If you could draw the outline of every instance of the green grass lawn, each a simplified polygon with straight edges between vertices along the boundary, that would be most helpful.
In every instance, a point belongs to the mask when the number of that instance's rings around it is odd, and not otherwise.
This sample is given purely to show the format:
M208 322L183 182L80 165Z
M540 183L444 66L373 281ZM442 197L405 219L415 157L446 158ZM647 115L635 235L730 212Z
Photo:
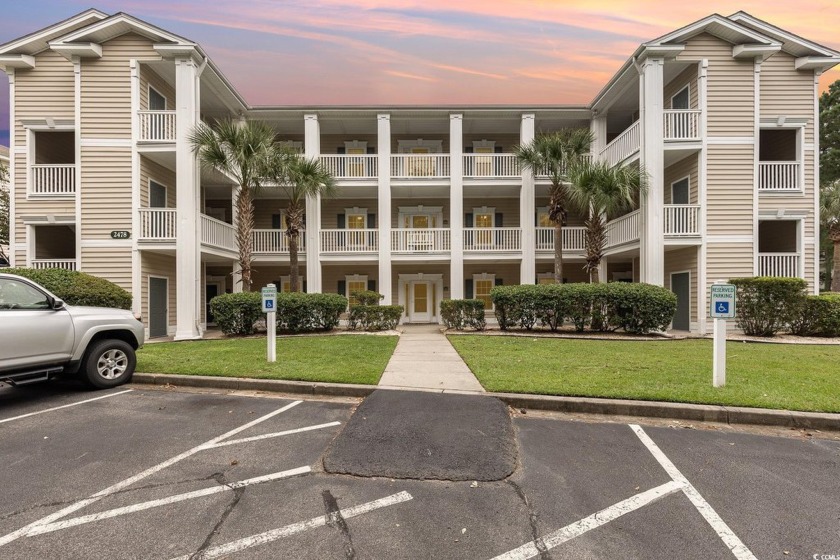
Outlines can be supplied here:
M339 336L314 336L277 338L277 361L270 365L266 360L266 338L230 339L149 344L138 352L137 372L239 377L362 384L377 384L396 346L398 337L390 336L343 335Z
M464 335L454 335L449 339L487 391L652 400L828 412L840 412L840 346L822 346L727 343L727 382L725 388L712 388L712 343L708 340L663 341L659 342L586 340Z

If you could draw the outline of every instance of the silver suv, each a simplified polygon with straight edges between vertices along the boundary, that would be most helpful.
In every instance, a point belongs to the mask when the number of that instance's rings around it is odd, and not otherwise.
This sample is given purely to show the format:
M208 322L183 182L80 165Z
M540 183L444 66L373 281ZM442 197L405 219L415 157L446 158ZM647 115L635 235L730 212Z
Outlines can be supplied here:
M144 327L129 311L120 309L69 306L38 284L20 276L0 273L0 381L16 386L46 380L61 374L76 374L89 385L95 388L109 388L130 381L136 365L135 351L144 344Z

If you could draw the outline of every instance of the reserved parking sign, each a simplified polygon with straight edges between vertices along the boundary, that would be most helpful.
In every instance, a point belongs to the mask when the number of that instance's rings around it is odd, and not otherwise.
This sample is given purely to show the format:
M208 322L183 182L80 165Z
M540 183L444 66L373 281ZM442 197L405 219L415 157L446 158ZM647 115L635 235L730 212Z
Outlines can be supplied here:
M736 286L732 284L714 284L711 286L710 309L710 317L717 319L730 319L735 317L736 313Z

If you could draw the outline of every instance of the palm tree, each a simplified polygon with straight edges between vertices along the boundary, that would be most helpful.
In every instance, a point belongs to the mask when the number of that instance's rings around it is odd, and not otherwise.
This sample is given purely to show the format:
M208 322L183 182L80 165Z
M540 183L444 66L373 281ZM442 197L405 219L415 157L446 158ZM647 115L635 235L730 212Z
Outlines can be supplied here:
M277 151L271 169L271 177L285 192L289 200L286 212L286 233L289 243L290 265L290 291L295 292L300 290L298 252L300 231L303 226L305 211L305 204L308 197L333 197L337 193L334 178L318 160L307 158L299 154L286 151Z
M562 129L552 133L539 135L531 142L525 145L516 146L513 151L523 168L530 170L535 176L547 173L550 183L548 216L554 227L554 277L556 283L562 283L563 275L562 240L562 228L565 226L569 209L568 202L569 180L568 171L570 166L588 154L594 137L590 129Z
M823 186L820 192L820 217L822 225L826 228L828 239L833 243L833 267L831 273L831 292L840 292L840 178Z
M270 126L262 122L247 120L243 121L223 120L211 127L203 122L196 126L189 138L194 150L203 166L214 169L233 178L239 186L235 202L237 212L236 229L236 239L238 247L238 255L243 290L250 291L252 268L252 233L254 226L254 213L253 198L264 182L275 154L275 132Z
M605 250L607 239L606 224L608 220L619 216L636 207L638 198L646 188L644 174L638 167L619 165L611 166L605 162L580 159L571 165L568 172L570 184L568 197L574 207L588 209L589 216L585 223L586 263L584 267L589 274L591 283L599 283L598 270Z

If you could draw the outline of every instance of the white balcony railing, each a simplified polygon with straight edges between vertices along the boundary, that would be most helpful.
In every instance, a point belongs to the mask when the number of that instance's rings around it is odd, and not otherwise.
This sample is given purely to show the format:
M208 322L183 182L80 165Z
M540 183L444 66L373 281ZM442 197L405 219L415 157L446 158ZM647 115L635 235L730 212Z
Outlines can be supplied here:
M395 253L440 253L449 252L451 246L450 229L446 228L436 228L422 229L403 228L399 229L393 229L391 233L391 250Z
M378 156L374 154L372 155L321 155L320 159L326 170L336 179L376 179L378 175Z
M489 228L464 228L464 251L487 252L512 252L521 250L521 228L515 227L493 227Z
M759 190L776 192L793 191L797 191L801 189L799 182L800 170L801 163L797 162L759 162Z
M177 219L176 209L158 208L139 208L140 226L140 241L157 242L175 242L177 230Z
M782 277L800 277L800 258L799 254L793 253L759 253L759 276Z
M44 269L53 269L76 270L77 264L76 259L36 259L32 261L32 268L41 270Z
M337 253L341 254L352 253L369 253L378 251L378 229L326 229L320 231L320 249L322 253Z
M467 178L495 177L504 178L521 177L521 170L515 155L513 154L467 154L463 156L463 176Z
M607 239L607 247L611 247L639 240L640 236L640 210L632 212L607 223L606 227Z
M139 111L139 140L146 142L174 142L176 139L176 115L175 111L159 111Z
M664 205L664 234L667 236L696 236L700 235L700 205Z
M697 140L701 137L699 127L701 110L664 110L664 140Z
M40 164L31 166L31 174L32 182L30 194L40 196L71 196L75 194L75 180L76 168L75 164Z
M203 214L201 214L201 243L211 247L233 251L237 251L237 247L235 239L235 228L230 224Z
M426 155L416 154L400 154L391 156L391 176L394 178L440 178L449 177L450 173L450 156L442 154L430 154Z
M585 249L585 234L586 228L582 227L564 227L562 231L563 241L563 251L581 251ZM554 251L554 227L536 227L536 251Z
M606 161L610 165L614 165L624 160L629 157L640 149L641 132L640 131L640 122L636 121L627 129L609 143L601 152L601 159Z
M289 245L288 238L284 230L278 229L257 229L252 231L252 243L253 253L268 254L289 254ZM298 252L301 253L305 252L305 231L301 229L298 238Z

